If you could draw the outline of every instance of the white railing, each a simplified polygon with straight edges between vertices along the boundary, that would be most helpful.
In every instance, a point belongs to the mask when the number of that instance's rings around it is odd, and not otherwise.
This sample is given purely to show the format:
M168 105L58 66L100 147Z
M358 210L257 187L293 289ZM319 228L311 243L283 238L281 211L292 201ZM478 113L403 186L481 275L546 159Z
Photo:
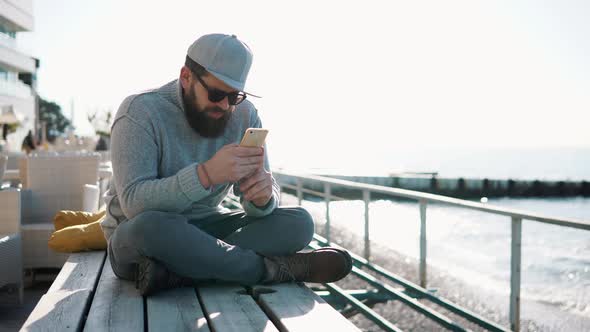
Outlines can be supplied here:
M442 203L458 207L481 211L510 217L512 225L511 238L511 277L510 310L509 314L512 331L520 331L520 309L521 255L522 221L526 219L555 225L585 230L590 230L590 222L559 218L553 218L516 210L497 207L465 200L415 191L360 183L319 176L294 174L281 171L272 172L282 188L288 188L296 191L299 206L302 202L304 193L326 198L326 239L330 243L330 213L329 204L331 200L346 200L331 194L333 187L361 190L365 206L364 219L365 223L364 232L364 257L370 261L369 214L369 205L372 193L415 200L419 202L420 218L420 254L419 277L420 286L425 288L427 283L427 274L426 253L427 249L426 228L426 210L429 202ZM316 191L302 187L304 181L323 185L323 192Z

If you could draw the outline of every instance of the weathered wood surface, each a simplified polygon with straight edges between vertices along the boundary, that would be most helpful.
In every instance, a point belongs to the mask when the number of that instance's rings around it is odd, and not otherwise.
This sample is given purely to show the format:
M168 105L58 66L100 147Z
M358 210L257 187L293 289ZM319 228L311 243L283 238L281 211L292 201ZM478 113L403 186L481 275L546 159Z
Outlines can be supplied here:
M86 322L84 327L84 331L92 332L111 331L120 331L124 332L135 331L143 331L144 327L144 307L143 298L136 289L133 282L122 280L116 277L111 267L109 258L107 256L102 272Z
M74 253L69 256L67 261L61 269L60 272L48 291L49 292L57 290L73 290L89 288L94 289L104 262L106 258L106 251L91 251L89 252Z
M346 319L337 311L307 287L299 284L280 284L271 286L259 287L255 287L254 292L257 296L260 305L278 328L282 331L336 331L340 332L347 331L360 331L356 326Z
M179 288L158 293L147 298L147 307L148 331L190 331L209 332L210 330L205 315L202 310L200 305L194 288Z
M95 252L77 253L70 256L47 293L42 297L22 327L20 331L76 331L81 329L84 321L84 316L88 307L104 262L106 254L104 250Z
M140 331L151 331L237 331L241 332L254 331L359 331L356 327L307 287L299 284L287 284L254 287L249 294L245 288L239 285L219 284L202 285L196 288L183 288L160 292L144 299L135 288L134 283L116 278L104 250L71 255L49 290L41 299L23 326L21 331Z
M197 288L203 306L203 310L209 318L209 322L212 328L216 331L234 331L238 332L255 331L278 331L277 329L250 295L246 293L243 287L228 285L212 285Z

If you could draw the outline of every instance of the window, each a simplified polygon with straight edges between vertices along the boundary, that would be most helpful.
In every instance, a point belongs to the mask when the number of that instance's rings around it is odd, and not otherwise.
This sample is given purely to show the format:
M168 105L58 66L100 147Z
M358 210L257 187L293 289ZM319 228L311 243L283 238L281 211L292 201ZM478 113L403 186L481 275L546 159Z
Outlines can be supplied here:
M0 66L0 80L4 81L15 82L17 81L18 77L18 73L9 71L8 71Z
M12 31L5 27L4 25L0 24L0 34L5 35L3 36L8 36L9 38L14 39L16 38L16 32L14 31Z

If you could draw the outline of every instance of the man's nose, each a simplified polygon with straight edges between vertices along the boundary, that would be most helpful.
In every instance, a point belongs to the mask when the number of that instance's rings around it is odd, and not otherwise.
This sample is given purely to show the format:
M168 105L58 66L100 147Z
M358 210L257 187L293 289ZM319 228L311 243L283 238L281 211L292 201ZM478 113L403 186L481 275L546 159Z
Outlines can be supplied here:
M218 106L225 110L228 110L230 106L229 104L228 97L229 96L225 96L223 99L216 103Z

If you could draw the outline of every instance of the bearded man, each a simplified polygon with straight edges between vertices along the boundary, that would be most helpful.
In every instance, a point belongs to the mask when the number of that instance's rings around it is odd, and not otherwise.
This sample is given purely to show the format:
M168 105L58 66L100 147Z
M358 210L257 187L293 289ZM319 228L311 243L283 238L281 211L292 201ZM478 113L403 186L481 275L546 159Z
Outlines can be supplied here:
M108 243L108 254L113 271L121 279L134 280L141 295L149 295L161 290L190 285L207 280L218 280L248 285L287 282L333 282L346 276L352 268L352 259L346 251L330 247L300 253L311 241L314 231L314 223L309 213L300 207L279 207L279 188L271 172L266 148L238 146L245 130L251 127L258 128L263 125L256 109L246 98L253 95L245 91L245 84L253 57L250 48L234 35L210 34L198 38L189 48L179 78L159 88L127 97L120 106L114 120L111 136L113 175L110 188L105 195L107 215L101 225ZM232 211L222 208L221 203L232 188L244 210Z

